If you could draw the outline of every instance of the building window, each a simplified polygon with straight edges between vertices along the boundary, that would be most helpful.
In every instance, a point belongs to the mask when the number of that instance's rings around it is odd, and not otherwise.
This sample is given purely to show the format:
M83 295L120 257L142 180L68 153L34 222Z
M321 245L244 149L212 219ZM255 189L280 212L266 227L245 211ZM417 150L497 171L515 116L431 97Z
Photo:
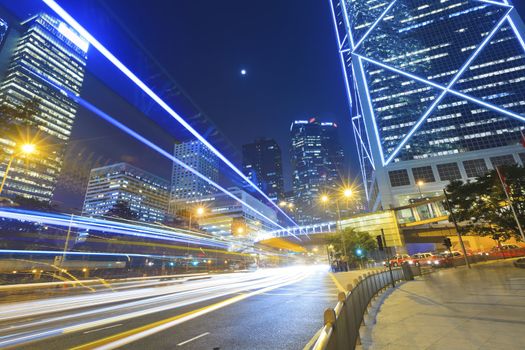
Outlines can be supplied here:
M514 155L502 155L504 156L500 156L492 157L490 159L492 164L494 168L494 169L499 166L506 165L516 165L516 162L513 156Z
M407 170L403 169L399 170L389 171L389 176L392 188L393 187L394 187L410 185L410 181Z
M519 153L519 156L521 160L523 166L525 166L525 152L521 152L523 153Z
M425 167L420 167L412 168L412 172L415 180L416 182L423 181L424 183L435 182L435 177L433 173L432 168L431 166L423 166Z
M488 170L487 166L484 159L475 159L473 160L468 160L463 162L464 167L467 175L469 177L476 177L484 175Z
M461 174L457 163L447 163L445 164L441 164L437 165L438 174L441 181L448 181L461 179Z

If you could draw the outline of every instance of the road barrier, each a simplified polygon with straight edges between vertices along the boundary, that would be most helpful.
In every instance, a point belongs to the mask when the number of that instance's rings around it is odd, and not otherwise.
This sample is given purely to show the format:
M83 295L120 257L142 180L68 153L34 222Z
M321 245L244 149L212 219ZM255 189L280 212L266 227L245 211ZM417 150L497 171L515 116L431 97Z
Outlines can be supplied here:
M356 345L360 342L359 330L361 325L364 324L364 315L367 313L369 305L373 298L383 290L391 288L395 281L413 279L413 276L423 273L425 269L410 268L407 265L404 270L400 268L374 272L369 273L354 280L354 284L346 287L349 292L340 292L338 295L338 302L335 308L329 308L324 311L324 326L320 331L317 339L312 347L307 347L307 349L318 350L355 349Z

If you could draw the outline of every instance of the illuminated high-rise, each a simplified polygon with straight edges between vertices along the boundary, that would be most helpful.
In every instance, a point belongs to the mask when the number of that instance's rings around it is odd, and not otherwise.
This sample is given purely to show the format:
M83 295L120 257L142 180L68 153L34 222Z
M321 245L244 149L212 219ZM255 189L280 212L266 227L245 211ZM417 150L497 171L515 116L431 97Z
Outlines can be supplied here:
M169 185L168 181L150 173L126 163L118 163L90 170L90 177L87 188L83 209L83 215L99 217L104 216L120 202L123 202L136 214L137 220L149 222L161 222L165 219L168 207L169 195Z
M525 120L525 46L522 21L509 1L444 0L331 0L339 48L350 106L353 131L359 155L362 175L369 204L372 209L406 204L421 197L440 195L443 187L455 179L471 179L501 164L524 164L525 151L519 143Z
M246 144L242 146L243 160L243 172L249 178L273 200L282 199L284 192L284 187L282 165L282 155L280 147L275 140L263 138L254 141L253 143Z
M343 176L343 163L344 159L343 150L339 140L337 124L332 122L319 122L314 117L309 120L295 120L291 126L291 162L293 174L293 202L296 208L294 215L298 222L305 224L335 217L334 210L329 210L320 205L320 197L322 193L331 191L341 185Z
M178 210L187 208L192 203L197 202L203 197L215 193L216 189L206 181L196 175L178 164L174 162L171 183L171 201L170 210L172 214L176 214ZM207 178L216 183L219 177L218 164L219 161L216 155L211 152L203 143L197 140L179 143L174 145L174 156L188 166L194 169Z
M9 30L4 32L8 37L3 44L1 57L9 56L9 62L0 84L0 102L2 106L0 121L5 128L0 140L3 156L0 162L0 176L4 175L8 159L14 154L13 160L2 195L11 196L19 195L48 202L52 197L62 165L65 148L69 140L78 107L76 103L46 82L47 79L79 95L83 81L87 57L88 43L64 23L46 14L38 14L21 23L7 23ZM30 142L36 144L38 152L30 157L23 157L15 155L21 144ZM6 28L1 23L0 28Z

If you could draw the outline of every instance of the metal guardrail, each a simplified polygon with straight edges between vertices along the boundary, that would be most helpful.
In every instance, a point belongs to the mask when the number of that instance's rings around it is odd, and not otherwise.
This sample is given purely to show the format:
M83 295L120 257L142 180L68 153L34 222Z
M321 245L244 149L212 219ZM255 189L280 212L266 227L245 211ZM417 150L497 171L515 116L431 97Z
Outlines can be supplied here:
M324 326L320 331L318 338L314 344L310 349L317 350L354 349L360 340L359 331L360 327L364 322L364 316L372 299L381 291L390 287L397 281L404 279L409 280L413 279L413 276L422 274L424 269L416 268L411 268L406 266L404 270L400 268L389 270L367 273L364 278L361 276L354 281L354 285L348 285L346 289L350 292L340 292L338 295L338 302L335 308L329 308L324 311Z

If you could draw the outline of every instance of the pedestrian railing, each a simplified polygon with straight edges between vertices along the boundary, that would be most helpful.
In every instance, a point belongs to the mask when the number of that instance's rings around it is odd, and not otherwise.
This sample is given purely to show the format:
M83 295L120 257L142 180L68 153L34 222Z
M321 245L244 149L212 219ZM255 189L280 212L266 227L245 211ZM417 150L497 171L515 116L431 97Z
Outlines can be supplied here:
M395 285L395 282L404 279L408 280L413 279L413 275L418 275L422 273L424 269L416 269L406 266L405 269L397 268L390 271L386 270L378 271L369 273L354 280L354 284L347 287L348 292L340 292L338 295L338 302L335 308L329 308L324 311L324 327L322 328L316 341L310 349L315 350L354 349L360 340L359 331L360 327L364 322L364 317L371 301L377 295L383 290Z

